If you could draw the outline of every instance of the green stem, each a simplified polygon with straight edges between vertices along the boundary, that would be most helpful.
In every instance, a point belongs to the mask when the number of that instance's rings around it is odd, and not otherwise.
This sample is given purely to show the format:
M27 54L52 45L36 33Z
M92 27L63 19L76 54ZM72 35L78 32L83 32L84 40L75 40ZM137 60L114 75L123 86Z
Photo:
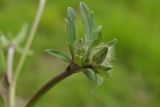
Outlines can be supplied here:
M23 65L26 58L28 52L30 48L34 37L40 21L45 5L46 0L40 0L40 2L37 13L35 19L33 23L33 25L29 34L29 36L25 46L24 51L21 57L15 72L15 77L14 75L13 83L11 89L11 96L12 94L11 99L11 106L9 107L15 107L15 102L16 94L15 96L16 92L16 87L17 81Z

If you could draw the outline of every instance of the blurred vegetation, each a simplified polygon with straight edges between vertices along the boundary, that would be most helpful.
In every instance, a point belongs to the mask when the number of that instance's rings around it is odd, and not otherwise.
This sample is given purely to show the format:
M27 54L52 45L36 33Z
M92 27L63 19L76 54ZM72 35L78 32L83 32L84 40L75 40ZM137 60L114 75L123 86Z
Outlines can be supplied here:
M112 77L110 80L106 80L104 84L91 93L92 89L87 80L83 74L77 74L59 84L45 95L38 104L37 107L108 107L160 107L160 68L160 18L160 0L93 0L84 0L89 7L94 11L97 24L102 24L103 26L102 33L104 41L108 41L114 38L118 38L117 50L116 48L117 58L115 67L112 73ZM66 64L45 54L44 49L51 48L67 51L68 53L66 39L66 28L64 20L66 16L66 11L68 6L71 6L78 10L80 0L48 0L36 37L32 46L32 50L34 50L34 55L28 57L22 73L18 83L18 95L26 100L43 84L58 73L61 72ZM26 22L31 26L38 4L38 0L0 0L0 30L6 35L16 35L24 22ZM79 35L82 34L82 28L81 21L79 18ZM15 62L19 61L18 57L21 54L16 54L16 58Z

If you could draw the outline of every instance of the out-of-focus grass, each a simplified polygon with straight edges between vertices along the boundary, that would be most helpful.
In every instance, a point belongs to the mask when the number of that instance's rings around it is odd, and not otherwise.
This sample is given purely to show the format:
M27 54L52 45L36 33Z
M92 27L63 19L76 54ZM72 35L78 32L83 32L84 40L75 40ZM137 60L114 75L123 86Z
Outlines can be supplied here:
M160 107L160 83L159 85L160 77L160 65L159 67L160 59L160 13L160 0L94 0L96 1L88 0L84 0L88 5L94 11L97 24L102 24L103 28L102 32L103 36L103 40L107 42L113 38L118 38L117 50L117 63L113 72L111 80L106 80L105 83L91 94L92 89L83 74L75 75L71 77L59 84L52 90L45 95L38 104L38 107L109 107ZM32 47L35 54L28 57L26 63L23 68L23 71L19 80L18 87L18 95L23 97L26 100L44 83L55 75L63 70L66 64L56 59L46 55L43 51L47 48L53 48L63 50L68 52L66 39L67 41L64 19L66 16L66 10L68 6L74 7L79 14L78 7L80 0L75 1L59 0L48 0L47 5ZM0 0L0 30L7 35L11 33L15 36L18 31L24 22L28 22L29 26L32 23L35 13L37 7L38 1L28 0ZM82 25L78 21L79 31L82 35ZM17 63L19 54L16 54L16 65Z

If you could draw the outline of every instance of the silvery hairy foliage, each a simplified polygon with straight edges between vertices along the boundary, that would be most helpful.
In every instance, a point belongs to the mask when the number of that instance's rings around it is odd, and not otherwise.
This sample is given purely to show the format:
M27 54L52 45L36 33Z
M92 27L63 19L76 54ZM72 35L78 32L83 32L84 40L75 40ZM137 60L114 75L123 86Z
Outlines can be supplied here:
M69 56L62 52L57 50L52 49L48 49L45 51L49 54L59 58L63 60L68 63L74 62L75 63L80 67L83 69L80 69L89 79L94 81L98 85L102 84L103 78L101 78L105 75L110 76L110 71L113 67L112 63L115 58L115 54L114 50L115 46L117 40L115 39L110 41L106 43L101 41L101 32L102 26L100 25L97 26L95 23L93 12L89 10L89 9L85 3L81 2L80 5L80 12L83 24L83 26L84 34L80 37L82 38L78 38L77 34L76 23L76 14L74 10L70 7L68 8L67 13L67 17L65 20L67 27L68 43L71 56Z

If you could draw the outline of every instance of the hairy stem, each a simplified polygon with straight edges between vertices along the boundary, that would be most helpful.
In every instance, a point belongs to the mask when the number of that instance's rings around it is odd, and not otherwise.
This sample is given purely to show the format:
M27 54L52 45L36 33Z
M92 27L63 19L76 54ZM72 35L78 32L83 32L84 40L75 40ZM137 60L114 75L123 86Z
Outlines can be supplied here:
M12 95L13 97L12 92L12 90L13 86L12 88L13 83L12 79L13 81L13 62L15 50L15 47L11 45L8 47L7 63L7 71L6 69L7 73L7 76L6 74L7 78L7 81L9 86L8 89L9 104L9 107L12 107L12 104L15 102L11 102L15 100L11 98L13 98Z
M16 91L16 87L17 81L23 65L26 58L28 52L32 43L34 37L40 21L45 5L46 0L40 0L40 2L37 13L35 19L33 23L33 25L30 32L25 46L24 51L21 57L15 72L15 75L13 81L11 93L12 96L11 97L12 103L10 107L15 107L15 100L16 94L15 96Z
M33 94L33 98L32 96L31 98L28 103L27 103L25 107L33 107L38 100L44 95L52 88L58 83L76 72L74 71L77 71L77 67L70 65L69 65L65 71L55 77L49 81L36 92L34 96Z

